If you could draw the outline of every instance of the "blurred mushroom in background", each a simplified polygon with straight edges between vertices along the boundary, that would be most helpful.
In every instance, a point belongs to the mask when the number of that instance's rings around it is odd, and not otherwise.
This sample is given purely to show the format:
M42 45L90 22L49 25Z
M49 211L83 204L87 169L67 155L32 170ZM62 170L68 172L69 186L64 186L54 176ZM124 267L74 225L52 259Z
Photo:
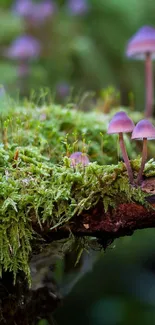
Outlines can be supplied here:
M27 79L30 74L30 61L37 58L40 54L41 48L40 44L38 40L28 35L24 35L15 39L8 48L8 49L5 50L4 55L9 59L17 61L17 68L18 66L17 76L20 80L20 89L23 93L25 89L25 82L21 84L21 80L23 81L28 80Z
M71 15L83 15L87 13L89 8L88 2L85 0L68 0L67 6L68 10Z

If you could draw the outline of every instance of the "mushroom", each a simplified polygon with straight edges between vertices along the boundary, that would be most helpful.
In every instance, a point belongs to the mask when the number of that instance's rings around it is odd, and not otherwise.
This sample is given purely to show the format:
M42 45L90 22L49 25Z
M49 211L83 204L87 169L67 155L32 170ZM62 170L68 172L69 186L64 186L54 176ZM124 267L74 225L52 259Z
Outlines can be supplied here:
M142 181L142 176L144 168L147 158L147 140L151 140L155 139L155 128L150 121L149 121L145 119L139 121L135 127L132 133L132 137L130 138L137 140L143 140L143 144L142 157L141 166L138 174L137 181L137 185L140 185Z
M145 26L141 28L140 28L136 34L129 40L127 47L126 54L128 57L132 57L136 59L140 59L145 60L145 70L146 96L145 117L149 118L150 117L152 116L153 106L153 76L152 61L155 57L155 28L153 28L149 26Z
M69 8L67 8L70 14L73 15L83 15L87 13L89 8L89 6L87 0L68 0L67 7Z
M29 66L29 61L39 56L41 48L40 46L40 42L36 39L28 35L24 35L15 39L10 46L4 53L4 55L10 59L15 60L18 62L18 77L20 77L20 89L23 88L22 91L25 89L25 81L26 81L30 71ZM21 81L22 78L22 83Z
M75 165L82 164L84 167L89 164L90 160L89 162L88 156L84 153L80 152L75 152L69 157L71 161L71 162L70 166L74 168L77 166Z
M15 39L8 49L6 50L5 55L10 58L12 59L23 60L28 60L37 57L40 53L40 45L39 41L32 37L28 35L24 35Z
M132 120L128 117L126 113L122 111L120 111L114 115L111 121L110 121L107 133L110 134L119 134L119 140L120 146L122 153L123 158L126 166L129 178L131 184L135 183L134 182L133 174L128 156L124 142L123 136L123 132L124 133L132 132L134 128L134 124Z
M28 23L35 24L40 24L44 22L54 13L56 8L55 3L52 2L54 1L48 0L41 1L38 3L36 3L31 0L17 0L14 5L13 7L13 11L18 15L24 18Z
M16 0L14 4L13 5L13 12L18 15L25 18L29 17L32 13L32 9L33 9L32 5L33 5L31 0Z

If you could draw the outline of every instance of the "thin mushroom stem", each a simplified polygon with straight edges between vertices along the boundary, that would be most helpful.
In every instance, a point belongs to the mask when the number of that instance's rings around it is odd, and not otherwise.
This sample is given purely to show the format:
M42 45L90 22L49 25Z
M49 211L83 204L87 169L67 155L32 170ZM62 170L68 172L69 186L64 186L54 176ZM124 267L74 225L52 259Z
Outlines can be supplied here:
M131 184L134 184L133 172L132 171L130 163L126 149L123 137L123 133L119 133L119 140L120 146L122 153L123 158L127 169L129 180Z
M146 56L145 66L145 70L146 86L145 84L146 90L146 100L145 113L145 117L149 118L150 117L152 116L153 112L153 71L152 66L151 53L147 53Z
M20 60L18 66L18 70L19 84L19 88L22 95L26 95L26 94L28 90L27 85L28 83L29 73L30 75L29 66L28 60Z
M144 168L147 158L147 138L143 138L143 143L142 158L141 165L138 175L137 180L137 184L140 185L142 180L142 176Z

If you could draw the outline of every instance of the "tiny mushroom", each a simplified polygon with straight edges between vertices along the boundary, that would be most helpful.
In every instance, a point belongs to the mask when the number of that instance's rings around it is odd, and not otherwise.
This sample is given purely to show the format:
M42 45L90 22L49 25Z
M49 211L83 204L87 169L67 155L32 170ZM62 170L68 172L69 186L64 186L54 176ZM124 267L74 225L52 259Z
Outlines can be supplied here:
M70 14L73 15L83 15L87 13L89 8L88 1L86 0L68 0L67 7L69 8L67 8Z
M30 0L16 0L14 4L13 5L13 12L18 15L25 18L29 17L31 15L33 7L32 6L32 1Z
M114 115L111 121L110 121L107 133L110 134L119 134L119 140L120 146L122 153L123 158L126 165L127 170L129 178L131 184L135 183L134 182L133 174L128 156L124 142L123 136L123 132L124 133L132 132L134 128L134 124L132 120L128 117L126 113L122 111L120 111Z
M137 123L132 133L132 137L130 138L137 140L143 140L143 144L142 157L141 166L138 175L137 180L137 184L140 185L142 181L142 176L144 168L147 158L147 140L151 140L155 139L155 128L149 120L143 119Z
M74 168L79 164L83 165L84 167L88 165L90 161L89 160L88 156L84 153L80 152L73 152L75 153L71 154L69 158L70 158L71 162L70 166Z
M140 60L145 60L145 64L146 94L146 100L145 115L147 118L152 116L153 104L153 74L152 63L152 59L155 59L155 28L154 28L150 26L145 26L141 28L140 28L137 32L129 41L127 46L126 55L130 58L134 58Z
M29 60L38 57L38 56L40 53L40 42L36 39L28 35L24 35L15 39L10 46L5 52L5 55L10 58L12 59L21 60Z
M56 10L56 6L54 2L50 0L45 0L43 1L38 3L34 3L33 5L33 9L32 20L34 23L39 24L46 22L55 12Z
M56 7L52 0L47 0L41 1L38 3L31 0L17 0L13 6L13 12L22 17L26 19L26 21L35 24L41 24L41 23L46 21L55 11Z
M29 66L28 62L33 59L38 57L40 53L41 49L40 42L36 39L28 35L24 35L15 39L9 47L4 53L5 56L13 60L16 60L18 63L18 76L20 77L27 76L29 73Z

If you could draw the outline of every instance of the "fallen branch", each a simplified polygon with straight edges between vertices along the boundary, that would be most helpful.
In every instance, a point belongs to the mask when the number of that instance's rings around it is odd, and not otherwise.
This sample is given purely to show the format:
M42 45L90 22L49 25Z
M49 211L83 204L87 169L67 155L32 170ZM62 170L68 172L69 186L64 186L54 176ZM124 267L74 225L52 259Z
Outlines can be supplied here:
M72 219L68 223L53 230L50 230L46 227L41 231L42 235L46 240L48 242L68 237L71 231L76 237L91 236L98 238L103 244L104 248L106 248L106 243L108 246L108 243L119 237L132 235L135 230L147 228L151 228L155 227L155 203L150 203L147 208L142 205L135 203L127 203L119 204L116 208L110 209L105 214L104 208L102 203L100 202L93 208L88 211L84 211L81 215L77 216ZM155 197L154 195L148 198L155 201ZM39 229L36 230L39 232Z
M45 163L35 163L31 158L20 153L20 160L17 165L12 164L11 158L3 172L1 191L1 215L2 225L0 234L3 239L0 244L1 251L3 251L3 259L0 264L3 271L1 287L5 290L1 296L0 320L1 324L31 325L42 317L50 320L50 311L56 309L62 299L53 278L53 272L49 277L49 263L53 263L52 254L56 255L61 249L59 239L66 238L65 243L71 250L73 246L69 244L71 232L76 237L85 237L90 238L87 247L91 244L91 236L96 237L98 242L105 248L116 238L121 236L130 235L137 229L155 227L155 212L154 207L155 181L153 177L155 174L154 161L149 161L145 169L145 179L140 189L130 185L124 164L120 162L118 165L100 166L96 164L91 164L85 169L78 168L75 172L68 164L67 157L63 166L55 166ZM134 160L132 166L135 177L139 168L139 160ZM50 250L50 256L41 256L41 263L39 254L43 249L44 244L45 250ZM34 264L31 259L31 277L29 271L29 261L34 254L37 258ZM55 241L58 246L52 248L47 244ZM32 288L29 288L28 283L32 280ZM5 160L6 154L3 149L2 154ZM14 300L13 309L9 309ZM24 302L20 298L24 296ZM32 274L34 269L34 277Z

